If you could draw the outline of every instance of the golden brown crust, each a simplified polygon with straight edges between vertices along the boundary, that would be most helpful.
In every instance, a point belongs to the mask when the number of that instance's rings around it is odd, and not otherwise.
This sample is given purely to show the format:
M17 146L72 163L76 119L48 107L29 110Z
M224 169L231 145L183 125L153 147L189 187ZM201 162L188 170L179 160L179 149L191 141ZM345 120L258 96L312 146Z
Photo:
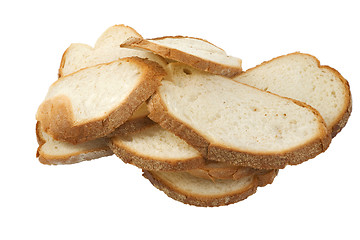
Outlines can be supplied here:
M174 48L170 48L154 43L142 38L130 38L121 45L121 47L132 47L139 48L151 51L165 58L171 59L191 66L197 69L209 72L211 73L228 77L234 77L238 75L242 72L241 63L238 67L228 66L198 57ZM191 37L174 36L176 37L166 37L151 39L149 40L157 40L165 38L191 38ZM196 38L192 38L204 41L208 43L208 41L202 39Z
M204 196L200 194L194 194L178 189L174 186L165 181L158 175L153 171L149 171L143 170L143 176L149 180L152 184L155 187L162 191L168 196L173 199L187 204L202 207L214 207L223 206L235 203L241 201L254 194L259 186L264 186L272 183L278 172L277 170L272 170L264 172L259 172L253 175L251 183L243 189L239 189L238 191L230 192L226 194L222 194L210 196ZM216 185L216 179L214 183Z
M290 149L286 152L277 154L268 154L241 152L231 149L225 146L212 144L202 136L189 126L177 119L168 112L166 107L161 98L160 94L157 91L150 99L148 105L150 113L148 117L164 128L172 132L176 135L183 139L195 148L200 151L204 158L215 161L223 161L235 165L260 169L279 169L284 168L287 164L294 165L299 164L310 159L323 152L327 149L331 141L331 137L320 114L312 107L304 103L287 98L300 106L305 107L314 112L318 119L323 124L317 137L305 144L294 149Z
M37 115L37 120L41 121L43 125L44 131L48 132L56 140L60 140L70 142L75 144L87 141L108 135L131 117L133 113L141 104L147 100L160 84L161 80L166 74L163 68L158 64L154 62L136 57L120 59L119 61L130 61L143 67L144 71L142 79L136 88L127 98L123 103L107 115L99 119L95 119L91 121L78 125L74 125L72 107L70 100L65 96L61 95L47 100L40 105Z
M145 170L158 171L179 171L197 168L204 164L204 159L200 156L191 158L174 160L170 160L145 156L133 150L122 144L118 140L117 142L115 137L108 140L108 145L115 155L119 157L124 163L129 163Z
M263 187L269 184L272 184L279 171L278 169L273 169L275 170L260 170L256 173L257 183L259 187Z
M247 70L246 71L246 72L250 72L260 66L265 65L277 59L279 59L287 56L296 55L305 55L313 59L317 63L317 67L321 69L321 68L329 70L338 78L339 78L343 85L346 93L345 100L346 103L343 109L340 111L339 116L334 122L334 123L326 127L331 130L331 136L334 137L344 128L350 116L352 109L352 103L350 87L348 81L335 69L329 66L323 65L321 65L320 61L314 56L309 54L297 52L296 52L288 54L284 55L283 55L264 62L254 67Z
M68 54L70 47L70 45L64 52L61 59L60 66L58 72L58 78L60 78L64 76L63 71L65 65L66 59L66 55Z

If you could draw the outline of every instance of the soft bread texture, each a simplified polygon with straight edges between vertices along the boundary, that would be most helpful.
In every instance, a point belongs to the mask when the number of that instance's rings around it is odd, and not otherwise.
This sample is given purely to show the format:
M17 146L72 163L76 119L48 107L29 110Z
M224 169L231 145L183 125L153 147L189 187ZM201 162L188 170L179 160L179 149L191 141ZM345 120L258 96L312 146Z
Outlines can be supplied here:
M114 153L107 147L107 141L105 138L101 138L87 142L75 145L68 143L57 141L43 131L42 131L40 122L37 122L36 127L36 133L39 146L37 150L37 156L40 162L44 164L52 165L71 164L78 163L83 161L96 159L98 158L112 155Z
M251 175L243 177L237 180L213 180L196 177L186 172L144 171L143 176L149 180L155 187L162 191L167 195L172 198L183 203L203 207L214 207L232 204L245 199L256 192L258 186L264 186L272 183L278 172L277 170L270 170L266 171L259 171Z
M150 39L144 39L140 37L136 37L130 38L120 46L125 47L139 48L151 51L165 58L171 59L191 66L198 69L212 73L229 77L234 77L242 72L241 59L233 57L227 55L225 51L205 40L191 37L175 36L173 37L169 36L165 37Z
M97 40L94 48L86 44L76 43L71 44L65 51L61 60L59 71L59 78L75 72L81 69L104 63L112 62L121 58L137 56L138 57L149 59L158 63L163 67L165 67L167 63L162 57L147 51L126 48L122 48L119 46L129 38L134 37L141 37L141 35L131 27L123 25L115 25L108 28ZM140 117L146 118L148 112L145 106L134 112L135 117L144 122ZM130 123L126 123L128 127L136 127L136 125L132 126ZM131 121L136 124L138 122Z
M320 65L319 60L313 56L306 54L296 52L294 53L278 57L257 66L234 78L234 80L286 97L292 98L306 103L317 109L322 116L333 137L344 127L350 115L352 106L350 90L348 82L343 78L339 72L332 68Z
M171 63L168 70L170 74L150 100L148 104L150 113L149 118L159 123L162 127L171 131L199 150L206 159L218 161L224 161L231 164L262 169L278 169L283 168L288 164L295 165L314 157L327 149L331 140L323 120L319 113L311 107L298 101L281 97L237 82L227 78L202 72L179 63Z
M119 46L129 38L134 37L141 37L141 35L132 28L124 25L116 25L107 29L98 39L94 48L86 44L76 43L70 45L63 55L59 70L59 78L77 71L81 69L103 63L111 62L122 58L135 56L148 59L156 62L165 67L166 62L163 58L150 52L139 50L123 48Z
M75 144L91 140L108 135L118 127L129 119L137 108L149 98L160 84L161 80L166 74L162 67L155 62L135 57L118 60L110 63L102 64L80 70L64 77L52 84L44 101L40 106L37 113L37 120L41 122L44 130L57 140L67 141Z
M135 133L124 136L117 136L110 139L109 144L110 149L120 158L126 163L130 163L140 168L147 170L165 171L174 170L183 170L196 168L204 164L204 160L199 152L184 141L170 132L161 128L159 125L154 125L143 129Z

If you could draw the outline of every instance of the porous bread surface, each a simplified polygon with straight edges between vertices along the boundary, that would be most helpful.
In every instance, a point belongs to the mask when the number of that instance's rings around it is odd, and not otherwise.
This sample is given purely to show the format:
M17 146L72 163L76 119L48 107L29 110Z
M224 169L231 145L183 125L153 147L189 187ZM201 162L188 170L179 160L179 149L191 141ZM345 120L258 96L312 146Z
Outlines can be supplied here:
M319 61L311 55L299 53L291 53L293 54L284 55L263 63L256 67L248 70L240 75L234 78L234 80L283 96L295 99L306 103L317 109L322 116L327 126L331 130L335 127L333 131L333 137L344 126L350 114L351 108L351 99L349 86L346 80L335 70L326 66L321 66Z
M155 126L148 127L137 132L126 136L117 136L112 138L113 144L122 146L139 155L144 157L151 158L161 159L169 161L181 161L181 159L186 160L190 158L197 158L201 157L200 153L195 149L189 145L183 140L176 136L172 133L162 128L158 125L153 125Z
M89 120L99 118L109 113L117 106L122 103L137 86L142 79L142 70L140 65L125 61L116 61L109 64L103 64L84 69L73 74L61 78L53 84L51 86L45 100L51 99L57 96L65 95L69 99L72 104L74 119L74 124L77 125L89 121Z
M170 48L177 49L186 53L197 56L204 59L235 67L241 66L241 60L237 58L226 55L226 52L220 48L202 39L187 37L182 37L165 37L157 39L148 39L148 41Z
M326 130L321 118L314 110L290 100L244 85L223 77L209 74L192 69L176 63L168 66L172 68L172 81L163 81L158 91L169 113L182 122L194 129L211 143L247 152L272 154L289 150L300 146L326 134Z
M166 61L159 56L147 51L125 48L121 48L120 45L126 40L131 37L142 37L135 30L130 27L122 25L116 25L107 29L99 38L96 43L94 48L88 45L79 43L71 44L64 54L59 69L59 77L65 76L81 69L103 63L111 62L122 58L135 56L143 58L147 58L158 63L164 67L166 65Z

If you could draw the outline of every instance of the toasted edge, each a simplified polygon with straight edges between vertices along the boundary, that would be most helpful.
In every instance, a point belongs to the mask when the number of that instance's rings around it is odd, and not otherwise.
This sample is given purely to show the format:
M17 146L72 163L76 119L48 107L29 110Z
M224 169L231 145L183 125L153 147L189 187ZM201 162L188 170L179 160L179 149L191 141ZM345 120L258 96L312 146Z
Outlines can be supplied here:
M331 135L327 130L324 121L319 113L315 109L308 105L299 101L287 98L299 106L308 108L313 112L324 126L318 136L307 143L289 150L283 153L275 154L250 153L237 151L221 145L212 144L204 137L185 123L177 119L169 113L158 92L156 92L150 99L148 106L150 113L148 117L164 128L172 132L200 151L204 158L211 160L225 162L235 165L255 168L260 169L283 169L287 164L296 165L313 158L324 151L329 147L331 140Z
M335 69L329 66L325 65L321 65L320 60L318 59L314 56L310 54L298 52L294 52L285 55L279 56L267 61L265 61L258 65L247 70L246 71L246 72L250 72L260 66L265 65L277 59L292 55L305 55L315 60L318 68L328 69L329 70L342 82L346 92L346 98L345 102L346 102L345 106L340 113L336 121L331 126L327 126L331 131L331 135L333 139L345 126L351 114L352 110L352 100L350 88L348 81Z
M139 48L147 50L157 54L165 58L171 59L191 66L200 70L206 71L211 73L228 77L234 77L238 75L242 72L241 64L241 60L239 58L239 67L228 66L223 64L204 59L179 50L178 49L170 48L154 43L142 38L130 38L119 46L124 47ZM166 38L190 38L204 41L222 50L222 49L207 41L203 39L191 37L177 36L166 36L168 37L163 37L151 39L149 40L158 40Z
M73 115L71 102L66 96L60 95L47 100L40 105L37 115L37 120L42 122L44 130L51 135L56 140L66 141L75 144L91 140L108 135L130 118L135 110L152 95L160 84L162 79L166 74L165 70L158 64L149 60L136 57L128 57L113 62L122 61L132 61L135 63L140 65L146 69L142 74L142 78L137 86L124 101L122 104L106 115L100 118L78 125L73 125ZM104 64L111 64L112 62Z
M216 207L223 206L235 203L243 200L252 195L256 192L258 187L267 185L272 183L278 172L278 170L271 170L264 172L259 172L253 175L251 184L245 188L238 191L229 192L228 194L224 194L211 196L204 196L193 194L188 193L173 186L169 184L160 177L154 172L143 170L143 176L149 180L153 186L164 192L168 197L186 204L192 205L200 207ZM211 180L202 179L205 181L209 181Z
M42 151L42 147L46 142L45 138L44 140L42 133L41 124L39 121L36 124L36 135L39 146L37 149L36 156L42 164L50 165L69 164L73 164L81 162L95 159L112 155L113 153L106 145L102 148L98 148L87 151L80 151L74 154L68 154L60 156L49 155Z

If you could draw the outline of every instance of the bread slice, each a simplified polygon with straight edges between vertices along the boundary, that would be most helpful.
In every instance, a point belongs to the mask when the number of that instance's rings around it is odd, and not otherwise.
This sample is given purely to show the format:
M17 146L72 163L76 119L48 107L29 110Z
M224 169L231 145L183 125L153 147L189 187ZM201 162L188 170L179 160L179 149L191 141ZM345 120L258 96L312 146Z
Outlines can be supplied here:
M39 146L37 150L37 156L41 163L50 165L71 164L78 163L86 160L90 160L112 155L114 153L107 147L107 141L105 138L101 138L86 142L74 145L74 144L57 141L55 140L44 131L42 131L40 122L37 122L36 127L36 133Z
M295 165L314 157L327 149L331 140L321 115L313 108L298 101L281 97L237 82L227 78L202 72L179 63L171 63L168 70L169 74L168 79L163 81L161 85L148 103L150 113L149 118L158 123L164 128L173 132L200 151L203 156L209 160L222 161L236 165L262 169L278 169L283 168L288 164Z
M283 96L295 99L306 103L317 109L322 116L333 137L344 127L350 115L352 106L351 101L351 95L348 82L344 79L338 71L328 66L322 66L317 58L308 54L296 52L290 54L278 57L257 66L234 78L234 80Z
M81 69L103 63L111 62L122 58L136 56L149 59L158 63L163 66L166 66L166 61L161 57L152 53L147 51L124 48L119 47L121 44L131 37L141 37L141 35L131 27L123 25L116 25L107 29L98 39L94 48L86 44L76 43L70 45L64 53L60 64L59 73L59 78L77 71Z
M205 40L198 38L178 36L169 36L165 37L150 39L144 39L140 37L136 37L130 38L120 46L127 47L138 48L148 50L157 54L165 58L171 59L191 66L198 69L212 73L229 77L234 77L242 72L241 59L229 56L228 56L224 50L216 46Z
M278 172L278 170L273 170L259 171L251 175L243 177L237 180L222 180L218 179L214 180L200 178L192 175L187 172L144 171L143 172L143 176L149 180L155 187L162 191L167 195L172 198L183 203L203 207L214 207L231 204L245 199L256 192L257 187L266 185L272 183Z
M80 70L64 77L52 84L44 101L40 106L37 113L37 120L40 121L45 131L49 133L56 140L66 141L75 144L106 136L129 119L134 112L143 102L149 98L160 84L161 80L166 74L162 67L155 62L135 57L118 60L110 63L102 64Z
M144 129L135 133L124 136L115 136L110 139L109 144L110 149L120 158L126 163L130 163L140 168L148 170L160 170L165 171L184 170L196 168L204 164L204 160L199 152L184 141L170 132L161 128L158 124Z

